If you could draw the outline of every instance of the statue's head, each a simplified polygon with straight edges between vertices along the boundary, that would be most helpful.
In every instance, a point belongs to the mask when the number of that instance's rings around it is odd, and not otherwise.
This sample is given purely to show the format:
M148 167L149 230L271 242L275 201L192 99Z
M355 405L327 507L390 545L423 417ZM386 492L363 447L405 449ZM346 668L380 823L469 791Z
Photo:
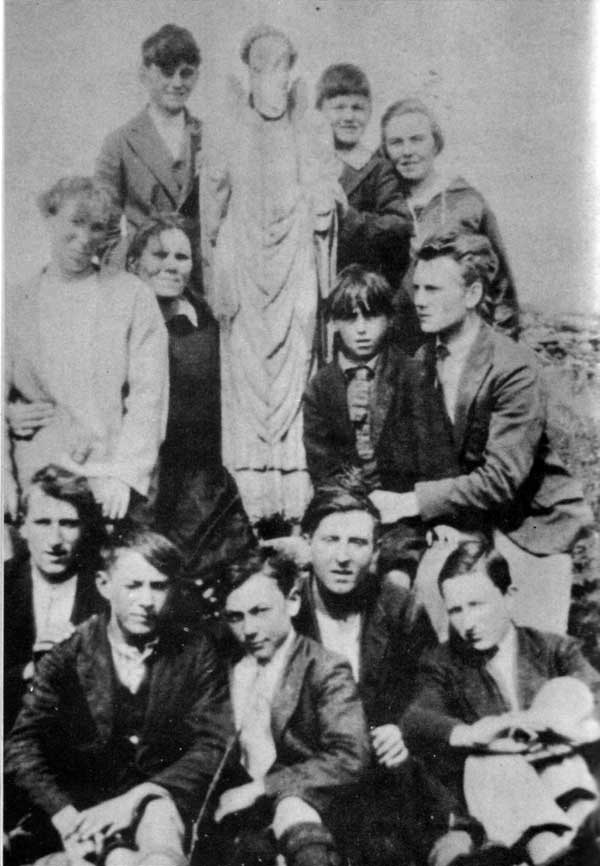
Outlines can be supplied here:
M269 26L264 26L251 30L242 41L241 58L249 68L251 100L254 108L266 118L278 118L287 110L290 83L290 73L296 59L296 52L290 40L283 32Z

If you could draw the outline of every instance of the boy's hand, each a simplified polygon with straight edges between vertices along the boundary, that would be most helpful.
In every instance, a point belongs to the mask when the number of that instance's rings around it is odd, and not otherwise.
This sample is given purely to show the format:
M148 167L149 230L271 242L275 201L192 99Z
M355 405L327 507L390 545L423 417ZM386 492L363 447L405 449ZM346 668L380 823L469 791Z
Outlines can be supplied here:
M408 758L408 751L404 743L402 735L398 726L393 724L386 724L377 727L371 730L371 741L378 763L389 769L393 769L401 765Z
M227 815L235 813L251 807L264 793L264 785L261 781L255 780L253 782L227 790L221 796L214 817L215 822L220 823Z
M403 519L419 516L419 509L415 493L396 493L391 491L375 490L368 496L381 515L382 524L388 524L395 523Z

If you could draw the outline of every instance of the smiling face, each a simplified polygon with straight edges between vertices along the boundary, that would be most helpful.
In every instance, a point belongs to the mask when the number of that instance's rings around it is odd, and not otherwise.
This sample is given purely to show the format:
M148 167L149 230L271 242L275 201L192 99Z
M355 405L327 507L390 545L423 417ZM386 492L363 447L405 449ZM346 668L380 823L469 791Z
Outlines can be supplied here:
M158 298L171 299L181 296L188 283L192 267L191 246L188 237L180 228L169 228L149 238L137 265L137 275L152 288Z
M390 159L394 164L396 170L403 180L410 184L420 183L432 173L437 152L437 146L433 135L429 118L422 113L413 112L391 117L384 130L384 145Z
M320 110L330 123L333 133L336 147L343 149L353 147L358 144L370 119L371 113L371 100L364 96L359 94L341 95L323 100Z
M442 593L451 626L469 648L478 651L485 651L497 646L510 629L514 589L510 587L505 595L501 592L483 570L453 577L443 582Z
M344 347L345 354L351 359L357 361L365 361L374 357L380 350L388 329L389 323L389 318L385 314L367 315L360 309L356 309L352 318L334 320L334 327L339 335Z
M149 95L150 102L159 111L166 114L177 114L183 109L198 79L199 73L199 68L186 63L181 63L169 74L156 64L144 65L141 70L140 77Z
M77 509L71 503L49 496L39 488L33 488L29 494L27 512L21 532L27 543L32 562L43 576L54 583L65 579L71 575L71 568L82 533L82 528Z
M260 114L267 118L277 118L282 116L287 108L290 83L290 56L289 47L286 41L276 36L265 36L257 39L252 44L249 56L250 90L254 107Z
M137 551L130 549L118 551L115 560L107 571L101 574L97 581L98 589L111 605L110 626L127 643L140 643L151 639L155 635L162 617L166 614L172 583L168 576L157 570Z
M469 314L476 309L482 295L482 286L480 282L474 282L469 286L465 286L459 263L449 256L440 256L427 261L419 260L414 271L414 302L421 329L425 334L448 334L459 329Z
M47 217L47 223L50 235L50 244L52 260L62 274L69 279L85 273L90 267L93 257L105 241L107 228L105 216L101 214L99 208L84 198L75 196L64 200L56 214Z
M310 541L313 568L316 579L330 592L341 595L348 594L361 585L368 576L375 550L375 523L373 517L366 511L350 511L330 514L324 518L314 532Z
M264 664L272 659L276 651L284 642L292 627L291 618L297 614L299 607L299 600L296 592L292 591L286 599L275 579L261 572L257 572L229 594L226 601L224 616L234 636L247 653L255 657L259 663Z

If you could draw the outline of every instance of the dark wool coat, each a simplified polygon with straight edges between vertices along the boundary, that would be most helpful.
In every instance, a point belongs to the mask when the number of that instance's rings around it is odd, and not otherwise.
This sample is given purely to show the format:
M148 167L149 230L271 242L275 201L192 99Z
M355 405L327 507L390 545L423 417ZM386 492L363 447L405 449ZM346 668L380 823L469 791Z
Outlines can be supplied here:
M33 647L35 639L35 623L33 605L33 585L29 558L10 560L5 563L4 572L4 730L9 731L20 709L25 686L22 674L25 667L33 658ZM74 602L69 621L74 625L81 623L95 613L99 613L106 609L106 603L96 589L95 574L90 572L78 574Z
M377 150L362 168L356 169L345 163L340 178L340 182L348 199L348 209L340 220L337 257L337 272L355 262L370 270L380 272L385 276L394 291L395 316L393 326L398 345L411 355L421 343L422 339L419 324L411 297L400 282L410 262L410 239L413 233L413 219L407 207L398 177L389 161Z
M499 715L509 710L495 681L485 666L485 657L467 652L458 638L454 638L424 656L420 665L416 697L403 718L403 729L409 749L427 761L430 771L439 777L458 797L462 797L462 770L465 757L464 752L449 746L450 733L455 726L462 723L470 724L488 715ZM547 680L562 676L572 676L586 683L595 695L596 715L600 718L600 675L584 658L576 640L524 627L517 627L518 653L517 659L518 691L521 706L525 709L530 707L535 696Z
M41 660L33 685L6 745L5 769L33 803L51 816L70 803L80 810L125 792L116 788L115 779L123 770L112 750L111 737L115 712L116 682L104 618L95 616L78 628L72 637L58 645ZM148 703L142 735L136 746L132 779L125 789L146 780L167 788L184 820L194 817L212 776L219 763L232 730L226 674L207 638L175 629L162 633L150 670Z
M365 594L360 639L359 690L369 725L373 727L385 724L399 725L401 716L409 704L414 693L418 661L425 649L435 645L436 638L425 612L416 605L414 595L388 579L378 580L372 575L372 589ZM300 611L293 622L299 632L321 642L316 614L313 579L302 586Z
M420 516L426 522L472 523L474 517L490 521L522 548L538 556L566 551L582 526L591 524L593 515L583 499L582 489L553 451L548 440L546 412L538 367L533 351L483 324L468 354L459 384L454 423L448 429L458 468L455 477L433 480L422 477L416 487ZM419 368L417 382L428 383L435 363L433 345L427 344L414 357ZM444 413L441 389L438 393L440 413Z
M329 811L343 792L358 783L370 760L370 749L364 712L348 662L304 635L296 635L271 707L271 726L276 752L276 761L265 777L265 792L275 803L287 796L297 796L311 805L323 816ZM228 775L235 779L239 772L239 755L234 754ZM230 787L225 777L223 787Z
M437 479L449 477L456 473L457 466L444 415L440 412L439 397L435 395L431 378L421 381L418 376L419 370L414 361L393 345L388 344L383 351L376 377L371 422L371 433L380 481L383 489L401 492L412 490L416 482L422 479ZM337 362L333 361L318 372L309 383L304 396L304 442L308 469L314 486L332 479L346 468L360 465L356 447L355 434L348 412L345 377Z

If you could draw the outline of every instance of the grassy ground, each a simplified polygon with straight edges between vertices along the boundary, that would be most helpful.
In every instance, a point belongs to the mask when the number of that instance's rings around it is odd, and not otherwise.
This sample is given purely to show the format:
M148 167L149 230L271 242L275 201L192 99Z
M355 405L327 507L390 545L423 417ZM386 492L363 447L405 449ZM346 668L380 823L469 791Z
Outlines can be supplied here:
M572 315L560 317L548 317L538 312L530 310L525 312L523 339L534 348L542 365L548 403L549 434L553 445L571 471L582 483L586 497L594 512L595 524L593 531L576 543L572 552L574 569L573 600L570 613L569 631L580 639L589 658L600 671L600 317L587 317Z

